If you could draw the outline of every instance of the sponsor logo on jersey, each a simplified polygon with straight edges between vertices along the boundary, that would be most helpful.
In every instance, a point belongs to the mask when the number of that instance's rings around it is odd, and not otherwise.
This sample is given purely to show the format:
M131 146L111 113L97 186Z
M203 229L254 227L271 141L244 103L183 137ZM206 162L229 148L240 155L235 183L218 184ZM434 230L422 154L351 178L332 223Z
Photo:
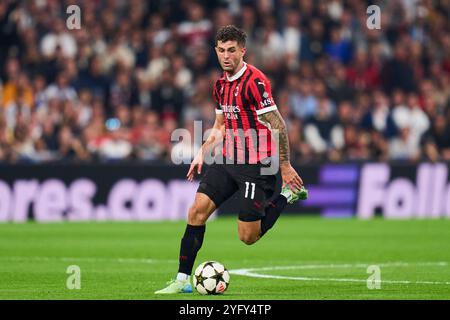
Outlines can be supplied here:
M237 119L239 118L240 108L239 106L227 105L221 105L222 111L223 109L224 114L227 119Z
M261 107L265 107L269 106L274 105L274 100L272 98L268 98L262 101L260 101L260 103Z

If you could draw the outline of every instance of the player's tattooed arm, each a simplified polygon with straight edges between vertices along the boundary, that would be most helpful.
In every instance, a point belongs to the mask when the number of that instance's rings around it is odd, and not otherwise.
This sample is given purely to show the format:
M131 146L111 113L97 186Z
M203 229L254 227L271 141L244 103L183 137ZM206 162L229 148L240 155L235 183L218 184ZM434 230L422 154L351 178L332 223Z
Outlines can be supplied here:
M262 121L269 123L272 129L278 130L279 136L279 151L280 163L281 165L286 164L290 162L290 152L289 145L288 134L285 122L278 110L267 112L259 116Z
M283 183L283 187L288 184L293 191L295 189L300 190L303 184L302 180L290 163L290 151L289 144L287 127L285 122L278 110L274 110L263 114L259 116L261 120L270 124L272 130L278 130L279 136L279 149L280 169Z

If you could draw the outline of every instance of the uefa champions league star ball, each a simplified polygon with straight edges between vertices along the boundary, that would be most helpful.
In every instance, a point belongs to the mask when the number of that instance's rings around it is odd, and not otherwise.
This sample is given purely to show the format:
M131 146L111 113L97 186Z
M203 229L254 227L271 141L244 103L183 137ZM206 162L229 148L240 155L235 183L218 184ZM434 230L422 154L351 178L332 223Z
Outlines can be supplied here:
M194 286L198 293L205 295L215 295L224 293L227 288L229 287L230 277L229 273L222 263L214 261L207 261L200 264L196 269L194 273L193 282Z

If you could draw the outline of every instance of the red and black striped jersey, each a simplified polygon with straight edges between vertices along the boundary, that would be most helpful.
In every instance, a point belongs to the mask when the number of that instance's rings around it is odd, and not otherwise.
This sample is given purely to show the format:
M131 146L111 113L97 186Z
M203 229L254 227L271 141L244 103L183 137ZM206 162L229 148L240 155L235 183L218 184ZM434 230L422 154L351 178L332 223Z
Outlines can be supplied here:
M236 163L255 164L271 156L273 151L271 147L272 137L269 124L261 122L258 115L277 109L277 107L272 96L271 87L267 78L262 72L252 65L246 63L234 76L230 77L224 72L223 76L215 82L213 93L216 104L216 114L224 114L225 122L225 136L223 150L223 155L229 159Z

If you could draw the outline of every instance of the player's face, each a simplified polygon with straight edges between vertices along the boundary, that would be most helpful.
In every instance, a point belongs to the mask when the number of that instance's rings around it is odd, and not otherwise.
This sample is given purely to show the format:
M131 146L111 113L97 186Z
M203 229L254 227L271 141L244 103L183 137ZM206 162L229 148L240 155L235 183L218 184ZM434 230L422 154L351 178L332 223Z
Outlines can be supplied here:
M245 55L246 49L242 47L235 41L225 41L227 42L218 41L216 48L215 47L219 62L223 70L232 75L238 71L237 68L242 60L244 55Z

